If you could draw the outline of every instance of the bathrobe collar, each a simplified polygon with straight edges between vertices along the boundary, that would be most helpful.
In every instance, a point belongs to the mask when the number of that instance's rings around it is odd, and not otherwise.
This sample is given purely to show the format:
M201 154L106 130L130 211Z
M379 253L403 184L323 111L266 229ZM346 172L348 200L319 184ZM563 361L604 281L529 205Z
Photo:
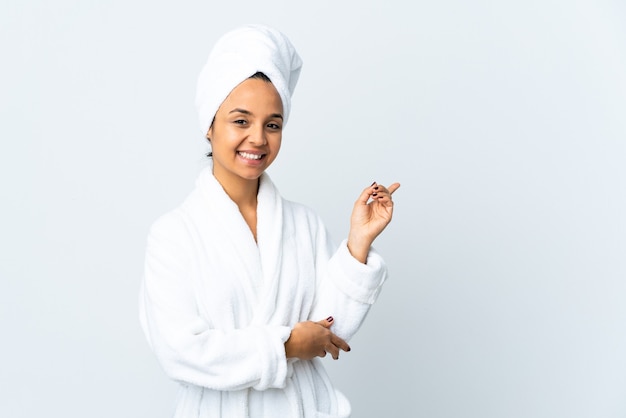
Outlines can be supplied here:
M235 267L241 276L244 289L241 289L254 307L252 314L254 324L266 324L271 317L275 306L284 253L289 250L283 247L283 201L278 191L267 173L261 174L257 202L257 242L237 206L226 193L212 173L212 165L203 169L195 184L201 194L206 212L207 228L219 228L218 238L228 241L220 244L232 248L234 256L228 263L238 263ZM213 237L217 234L208 234Z

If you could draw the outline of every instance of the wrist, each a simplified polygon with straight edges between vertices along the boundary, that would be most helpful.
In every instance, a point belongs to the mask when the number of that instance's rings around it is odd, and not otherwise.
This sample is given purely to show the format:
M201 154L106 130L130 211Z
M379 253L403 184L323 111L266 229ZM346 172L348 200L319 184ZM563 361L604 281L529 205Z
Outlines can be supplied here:
M293 338L290 336L289 338L284 344L286 358L293 358L297 357L297 350L295 346Z
M364 264L366 264L367 258L371 244L369 240L358 237L350 234L347 241L347 246L350 253L355 259Z

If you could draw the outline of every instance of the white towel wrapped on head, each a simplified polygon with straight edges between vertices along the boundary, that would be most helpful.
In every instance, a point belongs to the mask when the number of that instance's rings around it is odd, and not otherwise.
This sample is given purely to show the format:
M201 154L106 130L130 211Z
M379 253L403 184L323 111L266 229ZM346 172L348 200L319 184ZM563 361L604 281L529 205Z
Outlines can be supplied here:
M234 30L227 33L218 40L212 50L205 65L201 71L197 82L196 105L201 129L204 135L208 132L218 108L234 88L249 77L258 72L262 72L269 78L281 97L283 108L283 119L285 124L290 112L292 95L300 73L302 62L294 47L286 36L277 30L263 25L247 25Z

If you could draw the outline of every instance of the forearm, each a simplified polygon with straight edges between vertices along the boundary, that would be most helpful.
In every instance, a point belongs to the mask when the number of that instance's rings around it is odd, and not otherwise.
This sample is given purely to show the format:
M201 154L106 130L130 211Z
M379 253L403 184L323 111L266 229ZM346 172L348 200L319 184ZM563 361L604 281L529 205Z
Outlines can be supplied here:
M142 324L153 350L165 372L172 379L218 390L237 390L249 387L261 390L273 387L283 387L288 370L283 344L289 336L290 327L272 326L254 327L232 330L211 329L207 323L200 318L186 318L171 312L166 313L153 303L143 304Z
M360 327L371 306L375 301L387 276L387 271L383 260L374 250L370 248L365 264L354 258L347 247L347 243L345 240L329 261L318 286L315 304L311 314L311 319L314 320L331 315L335 318L332 330L343 339L349 340Z

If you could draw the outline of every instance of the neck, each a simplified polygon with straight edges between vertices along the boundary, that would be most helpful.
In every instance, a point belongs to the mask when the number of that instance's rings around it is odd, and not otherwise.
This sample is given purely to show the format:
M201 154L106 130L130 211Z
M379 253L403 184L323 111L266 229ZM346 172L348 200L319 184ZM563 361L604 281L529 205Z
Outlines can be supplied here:
M231 177L222 175L214 170L213 174L221 185L224 190L231 200L236 203L240 210L247 208L256 208L257 202L257 195L259 187L260 179L255 179L249 180L238 178L235 179Z
M257 237L257 195L260 183L260 179L244 179L240 177L226 175L214 169L213 173L215 177L221 185L226 193L230 198L238 207L241 214L248 225L256 243Z

